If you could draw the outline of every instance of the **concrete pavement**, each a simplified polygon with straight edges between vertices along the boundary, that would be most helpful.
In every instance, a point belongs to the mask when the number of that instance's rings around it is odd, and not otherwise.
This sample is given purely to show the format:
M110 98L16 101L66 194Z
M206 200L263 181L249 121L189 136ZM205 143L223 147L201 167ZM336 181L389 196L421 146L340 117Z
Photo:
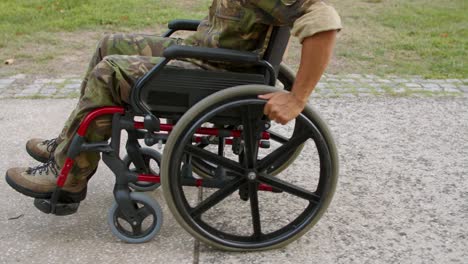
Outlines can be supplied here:
M231 253L214 250L203 245L194 252L194 240L172 218L159 189L152 194L164 208L165 220L161 232L153 241L140 245L123 244L111 234L106 221L107 210L112 204L113 175L102 165L89 186L89 196L82 204L77 214L66 217L56 217L44 214L35 209L31 199L17 193L2 180L0 184L0 247L2 251L0 263L179 263L435 263L468 263L468 257L468 119L468 97L407 98L403 97L371 97L348 98L316 98L311 101L329 124L336 138L341 163L339 185L334 199L328 211L315 227L302 238L283 249L256 253ZM2 99L1 103L0 124L0 169L4 171L13 166L24 166L34 164L24 150L25 139L35 136L50 137L58 133L64 120L76 101L71 99L26 100L20 99Z

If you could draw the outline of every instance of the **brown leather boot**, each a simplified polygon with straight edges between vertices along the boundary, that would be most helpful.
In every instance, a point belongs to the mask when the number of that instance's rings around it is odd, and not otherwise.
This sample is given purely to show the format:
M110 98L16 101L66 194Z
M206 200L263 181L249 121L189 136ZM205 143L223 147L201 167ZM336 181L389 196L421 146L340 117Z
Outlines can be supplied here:
M21 168L21 167L9 169L6 173L6 181L15 190L23 194L34 198L45 199L50 199L56 187L56 179L60 171L60 169L55 162L53 158L46 163L32 168ZM62 195L71 201L78 202L82 200L86 197L87 182L89 178L95 171L91 171L85 175L80 175L79 180L71 174L67 176L67 180L62 190Z
M45 163L51 158L58 144L57 145L57 140L56 138L48 140L46 140L38 138L35 138L28 140L26 144L26 150L28 154L36 160L40 162Z

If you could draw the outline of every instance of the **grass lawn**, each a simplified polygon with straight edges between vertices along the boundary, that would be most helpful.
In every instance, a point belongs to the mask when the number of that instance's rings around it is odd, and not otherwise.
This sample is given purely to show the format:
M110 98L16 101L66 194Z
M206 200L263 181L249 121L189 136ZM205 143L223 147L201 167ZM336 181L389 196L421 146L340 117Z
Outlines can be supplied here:
M468 19L466 15L468 4L467 0L443 0L439 1L419 0L360 0L348 1L330 0L342 16L345 28L340 35L335 57L329 70L330 73L361 73L381 75L420 75L433 78L449 78L468 77L467 57L468 37ZM81 74L97 40L103 33L120 31L156 33L164 30L162 25L175 18L202 18L205 14L211 0L180 0L176 1L164 0L15 0L0 0L0 61L13 58L17 61L11 66L0 66L0 76L23 72L31 74ZM288 62L294 66L298 63L300 45L296 41L290 51Z
M96 1L88 0L2 0L0 3L0 47L5 46L12 37L25 35L40 31L72 31L80 29L111 28L139 28L156 24L166 23L170 20L177 17L193 17L200 18L204 16L208 4L208 0L189 2L162 0L100 0Z
M337 54L339 72L368 72L380 74L415 75L438 78L461 77L468 77L468 0L441 0L437 1L427 0L361 0L347 1L331 0L343 17L345 29L338 44Z

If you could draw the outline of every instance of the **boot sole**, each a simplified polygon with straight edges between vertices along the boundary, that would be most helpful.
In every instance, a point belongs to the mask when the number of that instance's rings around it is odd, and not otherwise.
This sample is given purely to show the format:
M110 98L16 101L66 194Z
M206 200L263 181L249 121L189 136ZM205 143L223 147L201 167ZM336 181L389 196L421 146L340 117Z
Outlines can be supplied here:
M52 192L42 193L37 192L33 191L15 183L8 175L5 175L6 182L14 189L19 192L25 195L33 198L42 199L50 199L52 196ZM86 186L83 190L77 193L73 193L61 190L58 202L65 203L75 203L80 202L86 198L87 191L87 187Z
M38 161L42 163L46 163L49 159L50 158L45 158L40 156L36 154L32 151L26 147L26 152L33 158Z

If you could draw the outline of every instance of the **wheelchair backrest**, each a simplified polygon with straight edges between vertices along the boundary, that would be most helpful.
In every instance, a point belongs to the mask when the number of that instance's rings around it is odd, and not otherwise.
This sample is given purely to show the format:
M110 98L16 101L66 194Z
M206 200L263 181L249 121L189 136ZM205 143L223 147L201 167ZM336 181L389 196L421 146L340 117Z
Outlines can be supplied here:
M287 48L290 37L290 28L286 26L275 26L272 30L270 38L268 43L267 48L264 54L264 60L268 61L275 69L277 74L279 70L279 65L281 64L284 54Z
M192 106L204 98L217 91L238 85L251 84L267 84L269 78L268 72L259 73L261 72L240 73L227 71L223 72L215 72L200 70L175 68L171 66L166 66L153 80L145 84L141 91L141 97L145 105L157 116L161 118L167 118L176 120ZM290 38L290 31L289 27L273 27L263 58L271 64L275 70L277 75L285 52Z

